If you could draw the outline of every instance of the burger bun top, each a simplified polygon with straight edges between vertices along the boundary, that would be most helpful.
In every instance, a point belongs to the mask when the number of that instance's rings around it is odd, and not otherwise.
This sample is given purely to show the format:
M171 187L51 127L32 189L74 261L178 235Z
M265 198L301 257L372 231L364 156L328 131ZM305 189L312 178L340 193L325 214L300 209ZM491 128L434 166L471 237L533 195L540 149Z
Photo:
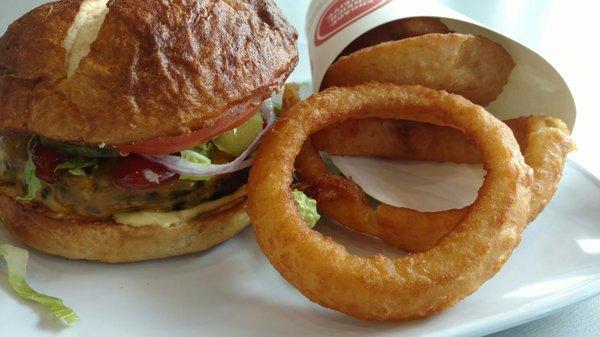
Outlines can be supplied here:
M26 14L11 25L0 41L0 130L32 132L55 140L99 144L123 144L165 136L173 136L212 126L217 121L236 111L258 105L281 87L297 62L296 33L272 0L226 0L204 1L179 0L163 1L131 0L64 0L43 5Z

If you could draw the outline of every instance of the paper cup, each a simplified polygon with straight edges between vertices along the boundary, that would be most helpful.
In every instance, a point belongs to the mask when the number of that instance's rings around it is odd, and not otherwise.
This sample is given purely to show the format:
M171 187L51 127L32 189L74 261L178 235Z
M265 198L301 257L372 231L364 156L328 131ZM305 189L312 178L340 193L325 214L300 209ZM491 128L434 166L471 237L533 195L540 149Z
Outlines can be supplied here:
M535 115L547 115L562 119L572 131L576 115L574 100L568 87L558 72L538 54L515 41L494 31L475 21L436 2L427 0L314 0L309 9L306 25L314 91L318 91L325 73L341 52L358 37L374 28L389 22L412 17L438 17L454 32L483 36L503 46L511 55L516 65L502 93L486 109L501 119ZM334 162L344 175L353 179L372 197L382 202L399 207L408 207L424 211L432 211L464 207L475 200L484 172L480 165L402 161L388 161L375 158L345 157L332 157Z
M483 36L503 46L511 55L516 65L503 91L497 99L485 108L501 119L533 115L546 115L560 118L572 129L575 122L576 110L572 94L560 74L542 57L530 49L507 37L487 28L482 24L434 1L424 0L415 1L399 0L316 0L311 3L307 18L307 33L314 91L318 91L325 73L344 48L361 35L382 24L401 19L415 17L436 17L441 19L452 31Z

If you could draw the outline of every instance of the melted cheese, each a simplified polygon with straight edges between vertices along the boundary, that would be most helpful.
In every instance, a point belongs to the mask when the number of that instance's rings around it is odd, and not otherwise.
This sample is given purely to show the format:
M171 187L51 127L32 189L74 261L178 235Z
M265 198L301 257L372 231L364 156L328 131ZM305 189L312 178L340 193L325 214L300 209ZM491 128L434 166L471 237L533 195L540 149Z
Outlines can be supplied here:
M181 224L201 214L212 211L241 198L246 195L245 184L232 194L217 200L202 203L195 207L179 211L167 212L144 211L138 212L120 213L113 216L114 220L118 223L135 227L150 226L152 225L166 228L172 226Z
M68 31L62 45L67 54L67 76L70 77L74 74L79 65L80 61L90 53L90 46L96 39L109 10L107 6L108 0L84 0L80 7L79 11L76 16L74 21Z

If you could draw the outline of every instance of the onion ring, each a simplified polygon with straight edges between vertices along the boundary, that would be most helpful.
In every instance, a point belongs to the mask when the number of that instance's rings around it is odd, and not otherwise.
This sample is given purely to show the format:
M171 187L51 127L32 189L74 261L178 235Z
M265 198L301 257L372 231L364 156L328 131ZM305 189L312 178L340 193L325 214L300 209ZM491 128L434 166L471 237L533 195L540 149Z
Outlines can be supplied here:
M461 95L475 103L485 106L498 96L507 82L514 65L512 58L502 46L483 37L452 33L447 34L429 34L397 41L387 42L360 50L348 56L342 57L329 68L324 77L322 88L334 86L349 86L371 81L386 82L400 84L418 84L435 89L441 89Z
M318 208L323 214L347 227L364 234L380 238L385 242L407 252L421 252L430 249L460 221L467 214L468 208L438 212L422 212L406 208L398 208L382 205L374 215L360 186L349 179L332 174L324 164L322 158L312 145L311 139L307 139L296 159L295 169L302 183L304 192L316 200ZM389 134L380 130L390 130L386 127L380 128L381 122L401 124L412 123L419 125L435 127L461 140L466 138L456 129L415 122L400 120L387 120L372 118L358 120L352 119L316 132L312 137L326 145L333 139L343 141L339 143L345 150L359 151L360 155L368 155L362 145L363 141L372 145L368 138L375 137L376 146L366 151L375 151L386 156L390 148L386 139ZM287 84L284 91L282 109L283 113L301 101L298 85L294 84ZM402 143L391 142L393 147L407 148ZM472 152L479 156L479 152L475 148ZM444 151L436 152L443 155ZM391 138L396 139L394 134ZM429 152L418 152L424 154Z
M330 173L319 154L312 146L309 139L304 145L296 159L295 165L298 176L304 186L303 191L317 202L317 207L321 213L347 227L364 234L380 238L385 242L395 247L408 252L421 252L430 249L445 235L453 229L456 225L468 212L468 208L436 212L421 212L406 208L399 208L382 204L374 211L369 205L364 193L359 185L347 178Z
M315 95L290 109L267 135L260 146L249 176L247 210L252 220L256 238L262 250L281 275L312 301L359 318L373 320L396 320L426 316L449 307L475 291L481 284L494 275L509 257L516 246L527 223L532 175L509 128L482 108L459 96L418 86L371 83L350 88L331 88ZM459 224L432 249L424 253L411 254L393 260L383 256L361 257L349 254L341 245L309 228L299 215L290 191L295 157L310 134L326 126L352 118L368 117L406 119L454 127L476 140L483 155L488 173L475 203Z
M466 215L468 208L434 212L421 212L406 208L398 208L382 204L374 215L358 217L357 213L362 214L371 210L360 187L350 180L333 184L332 180L348 180L342 177L332 175L325 167L319 154L307 143L297 159L297 169L302 182L309 185L305 192L317 200L320 211L330 218L344 223L348 227L365 234L378 237L390 244L405 251L416 252L430 249ZM422 123L377 119L349 120L316 133L311 138L316 149L324 151L331 155L370 155L388 158L463 163L481 163L481 155L471 141L455 129ZM534 171L529 221L533 221L543 210L554 194L560 181L568 153L575 149L567 127L560 119L544 116L529 116L504 121L514 133L526 162Z
M465 135L455 129L410 121L369 118L360 120L354 119L320 130L311 136L313 144L317 150L326 152L331 155L370 156L391 159L399 159L403 158L426 161L464 163L475 164L481 163L481 156L478 150Z

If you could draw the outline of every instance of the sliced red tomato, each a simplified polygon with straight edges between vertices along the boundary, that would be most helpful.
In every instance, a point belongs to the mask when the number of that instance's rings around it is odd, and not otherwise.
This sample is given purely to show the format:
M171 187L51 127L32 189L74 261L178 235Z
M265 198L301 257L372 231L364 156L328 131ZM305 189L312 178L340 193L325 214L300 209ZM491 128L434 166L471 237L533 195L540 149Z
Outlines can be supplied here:
M155 155L164 155L179 152L193 147L206 142L227 131L235 128L241 125L259 110L260 105L249 108L238 106L229 111L228 118L221 118L211 127L199 129L179 136L163 137L155 139L137 142L129 144L116 146L116 150L125 153L133 153Z
M60 164L68 160L70 157L40 143L34 143L30 150L32 155L32 159L36 167L36 176L41 180L49 184L53 184L57 181L59 176L64 175L66 171L55 172L56 167Z
M127 189L138 190L148 189L173 180L177 178L176 173L170 171L164 166L158 163L146 159L140 156L132 154L132 155L115 159L115 164L112 173L112 179L116 185Z

